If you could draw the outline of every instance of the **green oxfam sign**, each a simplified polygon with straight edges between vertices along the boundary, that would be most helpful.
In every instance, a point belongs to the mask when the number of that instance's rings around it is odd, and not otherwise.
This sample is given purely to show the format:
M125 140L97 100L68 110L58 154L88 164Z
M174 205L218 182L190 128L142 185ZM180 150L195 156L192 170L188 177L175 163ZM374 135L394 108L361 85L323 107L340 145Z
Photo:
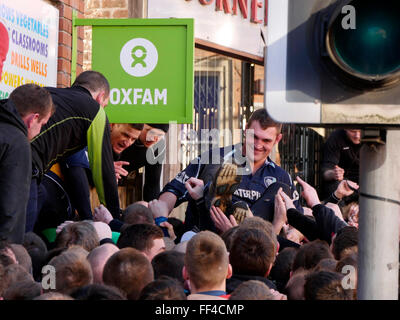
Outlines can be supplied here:
M110 122L119 123L167 123L172 120L181 123L191 123L193 110L193 60L194 42L193 19L95 19L84 22L92 26L92 69L103 73L109 81L111 87L109 104L105 109Z

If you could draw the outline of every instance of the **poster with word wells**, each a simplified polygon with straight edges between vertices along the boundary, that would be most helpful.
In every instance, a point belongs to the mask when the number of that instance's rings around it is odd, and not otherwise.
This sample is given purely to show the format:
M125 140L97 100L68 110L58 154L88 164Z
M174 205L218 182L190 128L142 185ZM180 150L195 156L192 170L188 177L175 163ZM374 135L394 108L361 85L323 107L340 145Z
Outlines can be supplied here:
M57 9L49 4L41 0L0 0L0 99L7 98L14 88L27 83L34 83L41 86L56 86L57 82L58 29L59 13Z

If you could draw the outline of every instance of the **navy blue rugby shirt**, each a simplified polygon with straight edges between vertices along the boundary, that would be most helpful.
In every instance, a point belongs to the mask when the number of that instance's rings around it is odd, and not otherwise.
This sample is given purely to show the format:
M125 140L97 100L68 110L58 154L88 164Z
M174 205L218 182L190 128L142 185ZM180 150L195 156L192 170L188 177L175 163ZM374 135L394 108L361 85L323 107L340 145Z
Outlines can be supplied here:
M257 200L261 198L268 187L275 182L281 182L290 186L292 195L292 199L295 199L294 204L299 211L303 212L299 199L298 193L289 174L275 163L268 157L265 163L253 174L251 174L251 169L245 165L245 158L242 154L242 145L235 145L217 149L204 153L199 157L191 161L192 162L162 189L161 193L170 192L174 194L177 198L175 207L186 201L189 201L185 222L187 229L192 226L192 211L196 209L194 202L185 188L185 183L190 177L195 177L203 180L205 185L205 192L211 181L211 175L207 175L207 169L215 174L220 165L218 164L212 164L212 160L222 162L230 162L234 159L236 163L242 164L241 167L243 175L239 186L232 197L233 202L240 201L245 201L251 209ZM261 206L257 205L257 211L252 210L254 215L259 216L271 221L273 216L273 212L266 212L273 210L273 201L265 203L265 207ZM215 153L219 154L219 159L212 158Z

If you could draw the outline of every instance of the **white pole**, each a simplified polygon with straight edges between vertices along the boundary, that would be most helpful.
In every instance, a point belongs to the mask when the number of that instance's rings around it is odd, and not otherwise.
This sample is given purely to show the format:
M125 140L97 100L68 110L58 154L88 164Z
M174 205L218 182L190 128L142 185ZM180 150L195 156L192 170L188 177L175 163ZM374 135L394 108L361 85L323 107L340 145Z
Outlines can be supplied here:
M387 130L386 145L375 144L371 146L365 145L361 148L360 159L360 205L358 259L358 282L357 295L360 300L398 300L399 268L399 232L400 200L400 130Z

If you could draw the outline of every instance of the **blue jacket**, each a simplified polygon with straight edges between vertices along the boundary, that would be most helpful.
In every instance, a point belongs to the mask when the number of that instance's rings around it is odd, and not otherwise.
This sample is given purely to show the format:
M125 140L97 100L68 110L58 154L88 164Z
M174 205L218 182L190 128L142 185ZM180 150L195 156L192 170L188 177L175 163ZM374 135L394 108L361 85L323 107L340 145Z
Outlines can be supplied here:
M195 216L198 209L195 202L190 196L185 187L185 183L190 177L195 177L204 181L205 189L206 193L208 188L220 165L217 161L224 162L229 162L233 160L241 166L242 178L238 188L232 196L233 203L241 200L246 202L251 209L258 199L264 196L266 189L275 182L281 182L289 185L292 192L292 198L295 199L294 204L299 211L304 212L300 205L298 193L288 173L268 158L265 164L258 169L255 174L251 174L251 170L242 154L242 149L241 145L233 145L224 148L214 149L204 153L193 161L170 182L166 184L161 193L166 192L172 192L177 198L175 207L186 201L189 201L185 221L185 229L190 230L197 224ZM259 206L257 206L257 211L252 213L256 216L260 216L267 220L272 220L273 211L271 215L271 203L266 202L264 207L261 211Z

